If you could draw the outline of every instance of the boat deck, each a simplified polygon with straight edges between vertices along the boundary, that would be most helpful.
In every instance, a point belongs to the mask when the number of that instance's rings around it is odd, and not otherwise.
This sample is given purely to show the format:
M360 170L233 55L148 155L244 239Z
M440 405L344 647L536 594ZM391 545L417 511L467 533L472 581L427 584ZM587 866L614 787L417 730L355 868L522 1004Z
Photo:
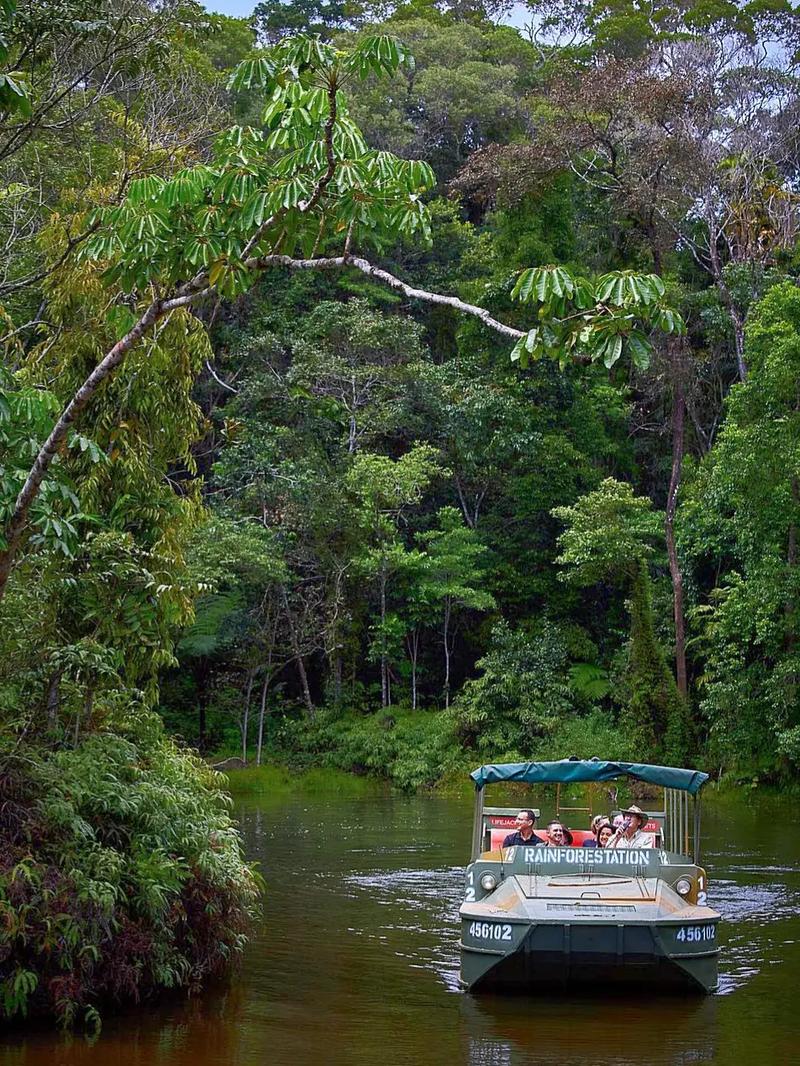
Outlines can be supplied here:
M660 878L590 872L585 874L571 873L517 874L507 877L485 901L467 904L462 910L475 917L502 916L506 919L538 922L547 921L574 921L605 919L629 922L677 919L683 922L707 920L711 915L709 908L690 905Z

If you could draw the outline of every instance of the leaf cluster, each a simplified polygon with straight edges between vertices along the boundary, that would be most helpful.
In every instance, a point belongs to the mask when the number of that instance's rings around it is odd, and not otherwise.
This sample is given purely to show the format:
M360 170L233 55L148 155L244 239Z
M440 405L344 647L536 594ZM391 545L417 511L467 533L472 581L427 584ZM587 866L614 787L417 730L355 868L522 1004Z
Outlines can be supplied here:
M685 329L682 319L665 299L665 284L658 275L637 273L629 270L606 273L594 279L575 276L564 266L547 266L525 269L518 277L510 295L518 301L536 304L540 325L531 328L516 344L511 358L525 368L532 359L555 358L562 368L573 359L602 363L610 370L626 351L635 366L642 371L648 369L652 347L648 331L656 329L666 333L683 333Z
M387 152L369 149L356 124L349 118L343 90L352 79L391 73L410 59L397 41L388 37L365 38L349 52L340 52L316 37L298 36L241 63L230 79L231 89L264 93L263 129L235 126L216 139L210 162L180 170L169 180L153 175L134 180L123 203L95 215L101 230L85 247L86 256L107 262L106 279L130 292L150 285L175 286L200 273L225 296L240 293L251 285L259 257L278 253L310 257L316 249L336 243L384 244L402 233L429 240L431 230L422 196L435 182L427 163L401 159Z

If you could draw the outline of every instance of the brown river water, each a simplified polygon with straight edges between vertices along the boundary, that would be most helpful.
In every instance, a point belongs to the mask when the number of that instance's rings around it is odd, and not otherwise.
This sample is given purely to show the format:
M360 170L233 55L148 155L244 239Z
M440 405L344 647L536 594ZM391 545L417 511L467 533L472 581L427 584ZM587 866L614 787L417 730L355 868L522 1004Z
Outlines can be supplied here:
M705 998L667 998L640 991L620 996L538 999L467 996L458 989L458 909L469 846L471 813L469 801L433 796L407 798L376 791L373 795L246 799L237 806L250 858L259 861L268 886L262 923L233 984L191 1000L171 999L108 1019L96 1042L39 1031L7 1033L0 1041L0 1066L339 1066L445 1063L485 1066L532 1064L633 1066L800 1063L800 827L793 802L770 799L704 805L704 861L710 876L709 902L723 913L720 992Z

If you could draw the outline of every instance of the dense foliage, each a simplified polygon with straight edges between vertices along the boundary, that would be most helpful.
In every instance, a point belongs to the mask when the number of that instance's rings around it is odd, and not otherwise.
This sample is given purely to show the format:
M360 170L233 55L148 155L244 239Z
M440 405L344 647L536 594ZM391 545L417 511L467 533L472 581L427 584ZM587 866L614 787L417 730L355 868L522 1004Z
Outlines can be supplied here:
M3 1010L6 1016L52 1014L62 1023L99 1024L100 1011L109 1003L143 999L162 989L197 989L210 977L222 976L242 950L259 891L254 877L241 862L238 836L216 777L195 755L177 749L153 721L145 719L118 732L104 731L91 736L77 750L43 751L25 759L6 750L0 784L4 849L0 877L3 917L0 947Z
M5 905L26 916L0 937L3 1011L41 1010L92 1021L102 1001L197 984L239 951L254 889L214 781L183 745L215 754L388 775L405 789L426 786L481 759L595 755L698 762L749 780L796 780L800 766L798 593L800 298L798 294L798 15L790 3L529 3L530 29L514 28L502 3L259 2L249 20L210 15L190 0L0 0L0 761Z

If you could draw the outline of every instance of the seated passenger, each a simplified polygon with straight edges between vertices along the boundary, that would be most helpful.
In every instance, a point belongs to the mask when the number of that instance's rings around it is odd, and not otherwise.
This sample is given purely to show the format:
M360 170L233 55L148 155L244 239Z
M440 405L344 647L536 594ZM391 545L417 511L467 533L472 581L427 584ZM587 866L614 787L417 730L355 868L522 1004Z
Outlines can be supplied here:
M557 846L561 847L572 844L572 835L561 822L555 820L550 822L547 827L547 839L546 844L549 846Z
M506 836L503 841L502 848L517 846L532 846L543 845L545 841L534 834L534 828L536 816L532 809L521 809L515 819L516 831Z
M608 816L600 814L594 817L591 822L590 827L593 837L584 841L582 845L585 848L593 848L598 846L599 835L600 829L604 826L610 827L611 823Z
M621 812L624 819L622 827L615 832L608 846L614 848L651 848L655 846L655 838L653 833L643 833L643 828L648 819L647 815L638 805L633 805Z
M597 843L597 847L602 848L608 847L610 841L614 834L614 829L610 822L606 822L599 828Z

